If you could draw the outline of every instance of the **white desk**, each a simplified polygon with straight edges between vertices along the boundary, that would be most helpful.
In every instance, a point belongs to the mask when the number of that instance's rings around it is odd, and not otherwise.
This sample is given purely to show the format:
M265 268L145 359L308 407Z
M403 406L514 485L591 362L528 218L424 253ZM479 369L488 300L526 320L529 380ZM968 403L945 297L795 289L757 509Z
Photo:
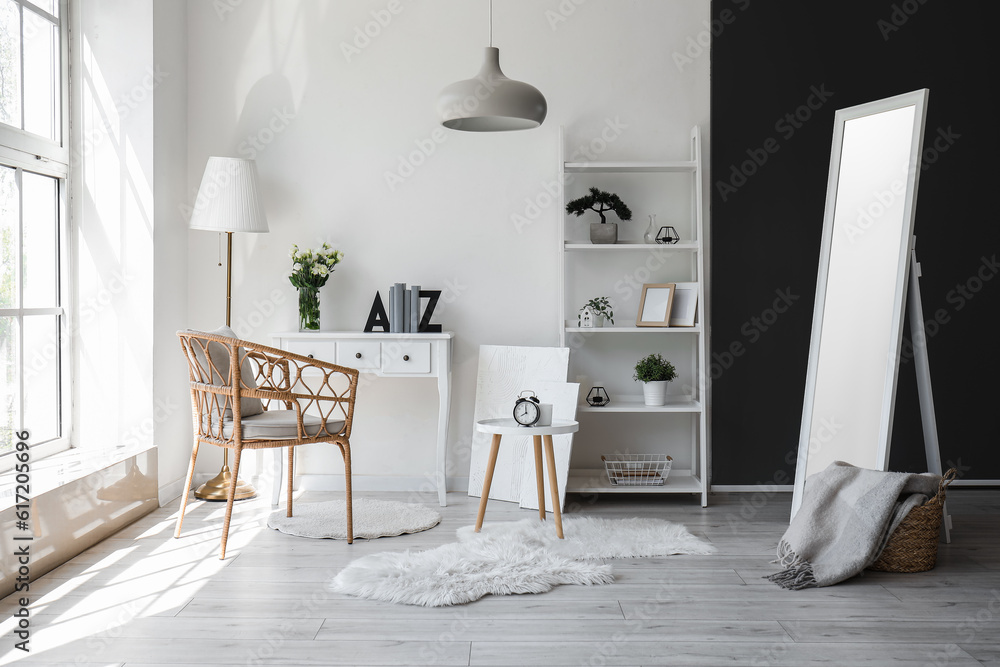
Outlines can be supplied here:
M271 334L275 347L384 377L407 378L436 377L439 396L436 461L435 475L440 506L446 506L446 468L449 418L450 414L452 332L405 334L324 331L308 332L297 331ZM280 471L276 476L272 503L276 503L282 478Z

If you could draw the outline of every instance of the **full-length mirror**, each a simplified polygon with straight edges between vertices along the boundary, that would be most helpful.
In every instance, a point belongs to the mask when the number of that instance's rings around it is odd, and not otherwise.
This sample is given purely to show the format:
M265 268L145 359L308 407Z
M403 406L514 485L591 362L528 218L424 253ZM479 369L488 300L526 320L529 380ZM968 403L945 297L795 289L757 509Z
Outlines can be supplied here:
M806 478L839 459L862 467L883 470L887 468L909 264L921 148L928 90L922 90L841 110L836 112L813 323L792 508L793 517L800 504Z

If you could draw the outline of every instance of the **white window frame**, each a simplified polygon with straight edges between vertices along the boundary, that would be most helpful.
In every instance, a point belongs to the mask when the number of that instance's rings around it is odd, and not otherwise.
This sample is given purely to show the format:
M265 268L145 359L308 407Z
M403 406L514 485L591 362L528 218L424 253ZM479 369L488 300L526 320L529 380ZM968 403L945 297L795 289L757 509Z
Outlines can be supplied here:
M54 17L26 0L12 0L19 8L23 34L23 12L25 7L58 24L60 36L60 125L59 140L55 141L0 122L0 166L15 168L20 191L21 174L25 171L57 179L58 193L57 211L59 223L57 241L58 299L56 308L25 308L19 299L18 308L0 309L0 315L20 317L27 315L57 314L61 317L59 354L60 437L31 447L31 453L34 460L69 449L72 445L72 388L73 384L71 294L69 277L71 273L72 239L68 206L70 167L69 104L70 72L69 49L69 0L59 0L59 17ZM0 472L11 469L15 462L12 452L0 454ZM18 361L23 370L23 337L18 335ZM18 253L19 290L24 290L20 283L20 253ZM21 83L23 93L24 78L22 72ZM23 39L21 61L23 64ZM23 237L19 228L19 239ZM21 411L23 415L23 395Z

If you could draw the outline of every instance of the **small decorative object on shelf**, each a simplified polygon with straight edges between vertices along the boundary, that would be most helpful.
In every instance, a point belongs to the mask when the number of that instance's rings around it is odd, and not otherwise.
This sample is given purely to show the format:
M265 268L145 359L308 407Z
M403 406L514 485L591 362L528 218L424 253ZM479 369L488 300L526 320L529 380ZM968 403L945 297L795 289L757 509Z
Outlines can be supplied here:
M595 244L612 244L617 243L618 235L617 223L608 223L605 215L605 211L612 211L623 221L631 220L632 214L628 206L615 194L599 190L596 186L589 189L590 194L579 198L566 204L566 211L577 216L581 215L590 209L597 212L601 219L599 223L590 223L590 234L591 242Z
M603 296L590 299L580 310L578 317L579 326L584 328L603 327L603 320L607 319L612 324L614 324L614 313L609 298ZM590 323L584 318L587 310L590 314Z
M593 386L585 399L590 406L597 407L603 407L610 404L610 398L603 386Z
M325 241L320 249L300 251L297 245L293 245L290 251L290 256L293 262L292 272L289 276L290 283L299 290L299 330L320 330L319 289L326 283L336 264L343 260L344 255L342 251L332 249Z
M602 456L610 483L615 486L644 486L663 485L672 467L672 457L666 455L652 454L635 454L631 455L618 455L610 458Z
M658 353L654 353L638 361L634 369L633 380L643 382L644 405L652 407L663 406L666 402L666 384L678 376L675 367Z
M656 243L663 244L677 244L681 238L673 226L662 226L660 229L655 238Z
M649 223L648 227L643 236L644 243L648 244L652 244L656 242L656 233L654 232L656 221L656 215L652 213L649 217Z
M583 328L594 328L596 316L590 306L585 306L579 311L578 318L579 326Z

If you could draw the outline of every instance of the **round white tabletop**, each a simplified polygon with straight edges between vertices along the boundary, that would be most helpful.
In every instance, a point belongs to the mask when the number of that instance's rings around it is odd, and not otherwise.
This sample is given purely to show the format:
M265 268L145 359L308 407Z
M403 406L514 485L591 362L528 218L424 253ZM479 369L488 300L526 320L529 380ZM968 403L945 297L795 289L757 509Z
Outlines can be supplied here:
M565 434L577 432L579 428L579 422L570 420L553 420L552 426L532 426L528 427L520 425L512 418L500 418L477 421L475 429L479 432L503 435L528 435L535 436Z

